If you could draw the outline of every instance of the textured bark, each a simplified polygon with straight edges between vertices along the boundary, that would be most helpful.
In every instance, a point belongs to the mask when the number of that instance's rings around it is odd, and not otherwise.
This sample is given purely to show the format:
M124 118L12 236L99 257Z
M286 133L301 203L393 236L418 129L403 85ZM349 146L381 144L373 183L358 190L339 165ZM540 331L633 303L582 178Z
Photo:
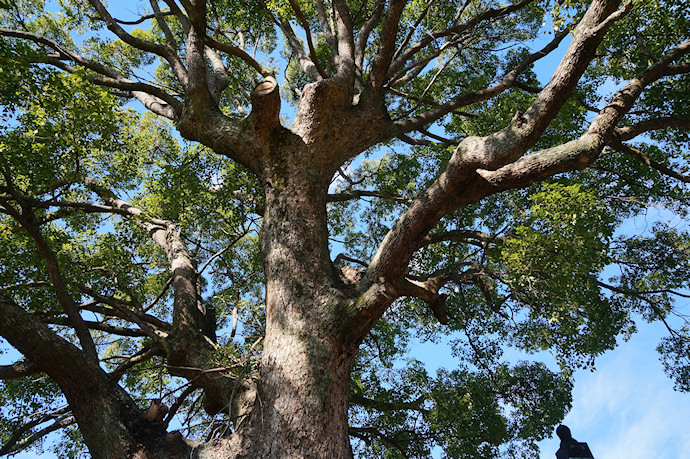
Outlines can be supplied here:
M350 107L350 93L334 81L314 83L305 88L296 119L289 130L278 123L279 102L275 80L268 79L256 87L252 99L253 112L241 122L246 134L250 139L254 168L264 189L265 207L260 240L266 284L266 332L253 409L250 416L231 440L222 439L196 448L198 457L304 458L313 457L345 458L352 457L347 428L347 402L350 366L358 344L348 328L351 300L332 264L328 247L326 200L331 177L342 158L361 148L361 142L376 142L382 131L376 123L362 129L363 136L354 136L342 130L343 116L362 122L367 114ZM189 132L193 135L207 135L208 130ZM383 125L392 126L385 119L378 117Z
M251 440L248 457L264 458L275 457L315 457L343 458L351 456L347 428L347 398L350 362L357 348L346 340L341 325L341 310L342 296L337 288L327 245L325 198L330 177L317 169L303 166L313 160L314 153L296 137L284 131L278 138L289 138L280 142L282 149L271 156L263 179L266 198L266 211L262 228L261 243L266 280L266 330L256 404L246 434Z

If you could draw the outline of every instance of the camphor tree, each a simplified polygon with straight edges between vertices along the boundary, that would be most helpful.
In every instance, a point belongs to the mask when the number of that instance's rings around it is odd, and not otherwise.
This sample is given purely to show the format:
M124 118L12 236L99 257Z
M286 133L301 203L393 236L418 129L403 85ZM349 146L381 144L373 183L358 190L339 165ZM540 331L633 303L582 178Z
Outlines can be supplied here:
M6 342L0 377L2 455L38 447L51 432L60 456L73 457L87 450L92 457L229 457L266 458L427 457L439 446L448 457L534 457L536 441L549 435L570 407L573 368L592 365L594 358L633 332L638 321L664 321L670 333L659 348L679 390L690 387L688 328L673 308L688 286L690 235L660 224L637 236L618 230L625 221L657 205L684 218L688 211L687 162L690 120L690 13L682 0L516 0L512 3L489 0L179 0L130 2L17 0L1 2L0 255L0 334ZM407 350L417 340L447 341L458 358L451 368L431 374ZM540 363L510 362L501 354L510 345L527 352L552 350L561 368L556 372Z

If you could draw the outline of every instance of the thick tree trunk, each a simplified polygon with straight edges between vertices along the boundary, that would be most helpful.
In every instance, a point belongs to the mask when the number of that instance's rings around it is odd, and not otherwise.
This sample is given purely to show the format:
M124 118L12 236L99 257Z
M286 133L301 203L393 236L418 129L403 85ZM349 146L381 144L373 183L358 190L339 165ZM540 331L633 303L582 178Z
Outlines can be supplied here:
M246 437L252 442L247 457L258 458L290 457L295 458L352 458L347 429L347 402L350 367L356 348L342 328L343 296L337 284L328 250L325 199L330 177L316 175L315 169L307 166L312 155L304 145L294 145L294 150L280 153L280 158L272 163L263 179L266 197L266 207L261 238L266 285L266 333L255 405Z
M350 329L352 302L330 259L327 228L326 199L330 179L344 157L361 146L363 136L352 136L343 129L343 115L351 112L349 93L332 82L315 83L306 87L293 125L288 129L281 126L279 121L280 101L275 80L268 78L255 88L252 98L252 113L231 130L230 120L190 116L179 123L182 134L236 159L240 150L244 153L240 161L257 175L265 193L264 217L261 232L261 247L266 285L266 329L260 371L256 386L256 395L251 413L232 437L197 446L195 453L198 457L287 458L352 458L348 432L347 403L350 367L358 345ZM239 131L239 141L220 134Z
M261 374L250 432L253 446L248 457L261 458L289 457L294 458L351 458L352 454L347 430L347 402L350 362L354 352L344 348L329 336L328 330L314 324L305 325L302 319L298 318L287 324L275 324L279 328L270 333L271 339L267 341L262 362ZM293 305L292 309L310 306L306 304Z

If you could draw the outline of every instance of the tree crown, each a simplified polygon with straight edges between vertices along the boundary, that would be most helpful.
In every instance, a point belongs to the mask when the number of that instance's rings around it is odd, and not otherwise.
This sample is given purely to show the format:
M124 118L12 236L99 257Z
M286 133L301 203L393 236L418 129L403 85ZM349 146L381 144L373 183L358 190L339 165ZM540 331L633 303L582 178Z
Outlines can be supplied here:
M37 446L50 432L62 431L61 454L70 457L99 435L86 432L70 387L109 387L104 407L119 404L123 432L164 432L172 425L198 441L226 438L248 426L253 402L240 397L265 378L276 325L316 324L354 356L349 365L349 434L360 457L427 457L439 445L449 457L529 456L570 408L573 368L587 366L643 321L664 321L670 336L658 347L679 390L690 388L688 326L677 317L676 299L687 297L690 234L661 222L641 234L629 234L626 223L656 205L677 216L687 216L690 16L682 1L439 1L164 0L109 7L100 0L49 2L24 0L0 4L0 172L0 335L25 358L0 368L2 454ZM431 374L407 352L416 340L446 340L459 358L456 368ZM561 368L502 359L507 345L528 352L552 350ZM163 402L170 411L157 418L150 410ZM145 431L139 417L157 427Z

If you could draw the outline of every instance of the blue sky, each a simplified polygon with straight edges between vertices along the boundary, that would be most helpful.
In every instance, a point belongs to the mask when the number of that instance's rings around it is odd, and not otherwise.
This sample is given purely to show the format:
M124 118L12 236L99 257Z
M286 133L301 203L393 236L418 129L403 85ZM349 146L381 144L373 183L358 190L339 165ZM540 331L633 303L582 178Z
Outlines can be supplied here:
M672 382L664 373L655 347L667 333L661 324L646 324L640 324L640 331L627 341L597 359L595 371L583 370L576 371L573 395L573 407L562 423L571 427L574 439L588 443L596 459L679 459L687 456L690 449L690 436L688 432L690 413L690 395L674 391ZM425 362L428 369L432 371L439 367L452 367L454 361L447 346L431 344L417 345L415 357ZM540 459L553 459L559 446L559 441L554 432L553 437L540 442ZM548 365L554 367L554 361L545 354L529 359L542 360Z
M583 371L576 372L573 407L563 422L571 428L574 438L588 443L596 459L650 459L677 459L688 456L690 449L690 437L688 433L690 406L690 395L673 391L672 381L665 376L655 348L665 331L660 324L645 325L632 339L600 358L595 372ZM553 458L559 443L558 437L540 443L542 459Z

